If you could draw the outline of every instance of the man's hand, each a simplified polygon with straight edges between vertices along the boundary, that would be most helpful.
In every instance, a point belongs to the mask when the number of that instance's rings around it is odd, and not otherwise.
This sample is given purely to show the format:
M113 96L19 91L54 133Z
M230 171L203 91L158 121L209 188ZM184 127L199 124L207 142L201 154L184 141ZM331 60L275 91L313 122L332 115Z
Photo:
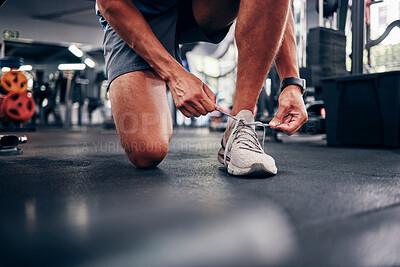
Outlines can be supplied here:
M204 115L215 110L216 106L216 97L214 93L202 81L192 74L185 70L181 70L172 78L167 81L168 87L169 87L176 106L187 118L192 116L199 117L200 115Z
M278 110L276 115L269 124L271 128L283 130L287 135L291 135L295 133L303 124L307 122L308 118L306 110L302 96L300 88L294 85L292 85L285 88L282 92L279 98L279 105Z

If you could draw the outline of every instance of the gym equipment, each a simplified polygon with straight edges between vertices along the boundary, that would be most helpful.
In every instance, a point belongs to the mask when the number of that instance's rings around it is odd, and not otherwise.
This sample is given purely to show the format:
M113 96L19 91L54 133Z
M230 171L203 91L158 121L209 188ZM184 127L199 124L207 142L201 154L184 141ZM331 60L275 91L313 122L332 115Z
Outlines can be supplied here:
M326 133L325 124L326 113L324 105L324 102L320 100L316 101L313 101L309 103L306 104L306 108L308 116L308 121L303 125L299 131L299 132L313 135L316 134L322 134Z
M364 23L365 25L364 16L365 16L364 11L364 5L365 5L364 1L353 1L351 9L351 25L352 37L351 70L351 74L363 74L363 61L364 45L365 41L364 36Z
M308 75L304 76L308 78L307 81L308 85L315 88L315 96L316 100L320 100L322 97L321 87L322 87L321 79L334 76L344 76L348 75L345 64L346 60L346 37L344 32L321 27L310 29L307 39L307 55Z
M379 73L328 78L323 81L323 92L327 118L326 121L327 139L328 145L337 146L343 145L362 146L400 147L400 71L392 71L394 72Z
M39 124L42 126L47 126L51 124L49 124L49 118L50 114L54 115L54 121L51 125L56 126L61 126L63 125L56 99L55 81L51 80L48 82L44 82L44 76L42 71L37 71L36 73L37 81L33 85L32 92L33 90L33 97L38 107L37 114L32 121L32 123L36 124L36 119L39 119Z
M26 77L23 73L23 72L15 70L11 70L11 71L3 73L1 77L0 82L2 88L5 93L16 92L23 92L27 91L28 81Z
M336 11L338 7L338 0L324 0L323 3L323 17L328 17L332 16L335 11L336 13ZM319 12L319 1L316 1L316 3L315 7L317 12Z
M25 136L7 135L0 135L0 149L5 149L14 148L18 146L18 144L25 143L27 142L27 137Z
M1 59L0 60L0 68L7 67L8 67L11 69L19 69L23 64L23 58L17 57L5 57Z
M28 80L26 76L22 72L17 70L23 65L23 59L19 57L5 57L0 60L0 68L7 67L12 70L3 73L0 79L0 86L4 94L12 92L25 92L27 89L28 83L27 85Z
M35 103L31 93L21 92L14 92L8 94L5 96L0 96L0 119L6 120L10 120L23 123L29 121L34 114L35 110Z
M9 72L4 72L0 78L0 90L1 88L0 97L0 131L4 131L8 132L13 131L33 131L36 129L30 125L21 125L27 122L31 119L35 112L35 102L33 98L32 93L27 91L28 84L28 80L24 73L18 70L23 63L23 59L18 57L6 57L0 60L0 68L7 67L11 69ZM2 155L9 152L12 154L14 153L18 153L19 150L15 149L13 151L7 150L8 152L3 151ZM3 140L9 140L8 138Z
M0 135L0 156L19 155L23 153L23 150L17 147L20 144L26 143L27 142L27 138L26 136L6 135Z
M72 126L72 107L74 103L78 103L78 125L82 126L82 107L84 103L84 92L87 91L87 87L89 83L89 80L83 77L79 71L74 71L76 72L71 72L67 73L67 78L66 99L67 107L65 117L65 122L64 127L68 127Z

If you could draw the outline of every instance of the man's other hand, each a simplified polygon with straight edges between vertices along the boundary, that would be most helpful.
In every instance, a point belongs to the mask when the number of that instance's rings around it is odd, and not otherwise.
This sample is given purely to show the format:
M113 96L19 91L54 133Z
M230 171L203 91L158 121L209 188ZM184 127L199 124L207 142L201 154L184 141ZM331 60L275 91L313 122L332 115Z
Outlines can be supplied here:
M291 135L301 128L302 125L307 122L308 118L304 102L302 96L301 91L299 87L294 85L290 85L283 90L279 98L279 105L278 110L276 115L269 124L271 128L279 129L286 133L287 135Z

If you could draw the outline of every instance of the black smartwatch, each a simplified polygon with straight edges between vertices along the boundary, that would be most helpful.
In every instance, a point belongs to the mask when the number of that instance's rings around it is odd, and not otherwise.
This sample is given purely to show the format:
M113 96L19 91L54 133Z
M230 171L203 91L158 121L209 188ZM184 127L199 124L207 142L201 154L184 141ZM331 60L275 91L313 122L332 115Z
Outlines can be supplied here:
M284 78L281 83L281 93L287 86L291 85L295 85L299 87L300 87L302 95L303 94L304 94L306 90L306 80L304 79L299 78L295 77L287 77L289 78Z

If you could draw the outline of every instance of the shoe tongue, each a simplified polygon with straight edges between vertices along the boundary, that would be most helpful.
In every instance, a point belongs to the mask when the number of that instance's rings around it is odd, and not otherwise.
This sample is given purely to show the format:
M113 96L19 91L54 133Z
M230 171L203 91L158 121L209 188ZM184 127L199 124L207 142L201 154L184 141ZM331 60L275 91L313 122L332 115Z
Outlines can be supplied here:
M253 113L249 110L242 110L235 116L237 119L241 119L245 121L243 122L250 123L254 122L254 118ZM223 141L224 145L225 145L234 126L234 122L237 121L229 117L228 119L227 128L225 132L223 137ZM254 124L250 127L254 130L255 128Z
M238 119L241 119L245 121L243 122L250 123L254 122L254 117L253 113L249 110L242 110L234 116ZM233 124L235 120L231 118L229 118L228 121L228 127L229 131L233 128ZM255 129L255 126L251 126L251 128Z

